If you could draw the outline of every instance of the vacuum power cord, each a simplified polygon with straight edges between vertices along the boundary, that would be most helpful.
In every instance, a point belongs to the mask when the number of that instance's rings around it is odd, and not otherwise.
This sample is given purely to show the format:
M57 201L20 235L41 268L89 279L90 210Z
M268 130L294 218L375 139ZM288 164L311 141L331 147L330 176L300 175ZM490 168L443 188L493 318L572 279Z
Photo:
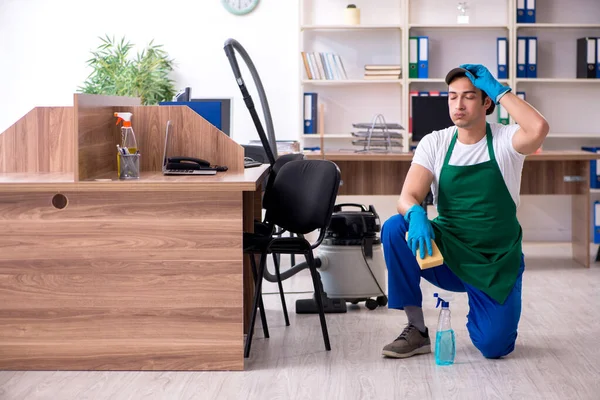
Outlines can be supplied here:
M383 290L382 289L371 268L367 260L367 258L365 252L365 246L366 238L363 238L361 246L362 255L366 265L378 288L382 295L385 297L386 301L388 300L387 296Z

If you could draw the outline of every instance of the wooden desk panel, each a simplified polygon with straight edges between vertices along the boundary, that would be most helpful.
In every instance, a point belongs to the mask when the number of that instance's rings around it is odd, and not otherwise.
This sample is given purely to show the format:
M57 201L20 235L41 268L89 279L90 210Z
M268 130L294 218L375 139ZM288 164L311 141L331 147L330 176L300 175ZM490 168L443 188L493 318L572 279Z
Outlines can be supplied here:
M522 172L521 191L521 195L546 195L583 194L589 189L589 161L573 160L538 160L532 161L527 158Z
M0 193L0 218L4 234L0 239L0 355L0 369L9 370L196 370L243 370L242 192L87 192L65 191L69 204L62 211L51 206L51 199L55 192Z
M360 161L334 161L340 169L342 182L339 191L339 195L379 195L400 194L404 180L410 166L410 162L404 161Z
M340 189L340 195L399 195L412 160L412 154L340 153L327 154L325 158L335 162L341 170L343 183ZM584 194L589 188L589 161L600 157L594 153L581 151L549 151L543 153L527 156L523 169L521 190L521 194ZM306 157L314 159L321 157L314 154L310 154Z
M332 152L328 152L324 155L314 152L308 152L305 156L309 159L325 159L337 162L338 161L412 161L413 156L413 152L405 153L376 153ZM557 160L559 161L570 160L590 160L600 158L600 155L590 152L574 150L570 151L544 151L538 154L532 154L527 156L527 161Z
M74 154L75 142L73 136L73 120L74 116L73 107L39 107L32 110L4 132L0 134L0 173L11 173L22 172L35 173L39 172L74 173Z

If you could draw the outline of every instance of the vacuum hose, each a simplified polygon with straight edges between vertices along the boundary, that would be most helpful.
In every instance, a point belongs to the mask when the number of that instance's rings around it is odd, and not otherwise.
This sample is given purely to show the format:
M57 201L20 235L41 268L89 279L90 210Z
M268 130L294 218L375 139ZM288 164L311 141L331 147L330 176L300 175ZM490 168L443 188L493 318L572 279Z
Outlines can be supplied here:
M304 269L308 268L308 265L306 261L294 265L287 270L280 273L281 281L285 280L293 276ZM278 283L276 275L270 273L267 267L265 267L264 274L264 278L268 281L274 283ZM319 257L315 257L315 264L316 268L321 268L327 265L326 259L323 260Z
M241 91L243 98L258 131L261 142L271 165L275 163L277 156L278 158L275 134L269 106L262 83L255 67L248 54L238 41L231 38L225 41L224 50L231 66L236 81ZM267 133L266 135L256 112L253 100L246 87L238 64L236 58L234 49L240 54L248 68L255 83L263 110L264 117L267 128ZM291 267L280 274L282 280L287 279L308 267L307 262L302 262ZM277 277L269 272L268 268L265 268L264 277L269 282L277 283ZM315 258L315 263L317 268L321 266L322 262L319 258Z
M246 105L250 111L254 124L259 131L259 135L264 149L271 165L273 165L277 157L277 151L276 140L274 132L273 124L267 99L259 76L253 63L245 49L234 39L230 38L225 41L224 50L229 61L237 83L242 93ZM244 83L235 55L234 48L241 55L247 66L252 76L257 89L262 107L267 128L267 135L265 135L264 130L256 112L252 112L255 108L253 101Z

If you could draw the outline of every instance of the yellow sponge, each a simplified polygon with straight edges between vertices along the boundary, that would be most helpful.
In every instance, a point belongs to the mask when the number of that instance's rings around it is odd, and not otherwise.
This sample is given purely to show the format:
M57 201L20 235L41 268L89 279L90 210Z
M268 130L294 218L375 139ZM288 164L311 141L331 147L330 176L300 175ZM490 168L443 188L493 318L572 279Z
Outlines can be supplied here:
M425 258L420 258L420 249L417 253L416 259L421 269L426 269L442 265L444 261L441 253L434 240L431 241L432 249L432 254L430 257L426 249L425 252ZM406 238L408 241L408 231L406 234Z

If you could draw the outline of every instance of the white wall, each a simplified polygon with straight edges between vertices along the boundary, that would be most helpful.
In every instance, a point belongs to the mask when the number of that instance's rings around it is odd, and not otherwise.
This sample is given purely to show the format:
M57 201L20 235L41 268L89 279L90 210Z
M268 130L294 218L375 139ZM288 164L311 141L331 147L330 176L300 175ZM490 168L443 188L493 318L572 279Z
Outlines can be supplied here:
M245 16L235 16L227 12L218 0L178 0L174 1L140 0L90 2L71 0L0 0L0 123L1 133L35 106L72 106L73 94L88 76L86 60L90 58L90 51L100 43L98 37L107 34L119 38L124 35L137 46L145 45L152 39L161 44L176 61L178 67L173 75L177 88L191 86L193 97L232 97L234 111L232 133L234 139L241 143L258 138L251 119L242 99L223 49L223 42L230 37L239 41L249 54L259 73L268 98L276 133L278 139L296 138L298 130L299 89L298 80L298 0L262 0L254 12ZM249 88L254 88L250 73L245 69L242 59L238 57ZM256 91L250 90L261 116L262 110Z

